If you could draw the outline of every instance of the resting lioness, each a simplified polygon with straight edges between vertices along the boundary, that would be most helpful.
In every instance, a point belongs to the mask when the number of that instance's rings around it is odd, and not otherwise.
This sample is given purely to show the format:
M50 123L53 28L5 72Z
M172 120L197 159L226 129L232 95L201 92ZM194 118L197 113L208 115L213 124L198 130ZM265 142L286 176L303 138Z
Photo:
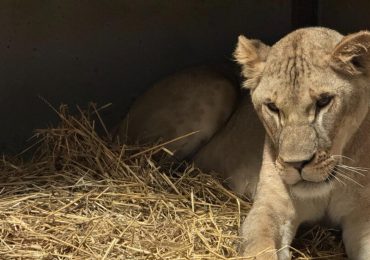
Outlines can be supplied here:
M333 224L341 226L346 250L350 259L370 259L370 176L363 167L370 167L370 115L369 111L370 95L370 32L361 32L345 36L326 28L307 28L292 32L270 48L261 42L240 36L234 56L241 66L245 82L244 87L250 89L252 104L245 98L238 99L239 94L228 79L204 67L182 72L157 84L135 103L121 127L120 136L135 140L156 141L159 137L165 141L180 135L199 130L197 133L169 146L180 159L191 157L198 167L219 173L237 192L246 193L254 197L254 204L241 229L241 234L244 239L240 253L245 256L254 256L258 259L290 259L289 247L300 223L317 221L325 218ZM257 112L257 116L252 110L252 106Z

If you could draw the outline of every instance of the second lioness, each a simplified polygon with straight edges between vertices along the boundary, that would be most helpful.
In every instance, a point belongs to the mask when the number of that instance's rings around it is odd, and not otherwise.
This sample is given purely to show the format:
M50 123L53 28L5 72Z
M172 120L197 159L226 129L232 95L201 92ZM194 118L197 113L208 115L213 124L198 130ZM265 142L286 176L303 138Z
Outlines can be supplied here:
M133 106L121 129L121 139L127 132L129 139L155 141L159 138L166 140L194 131L200 132L179 143L169 146L181 159L190 156L200 168L217 172L239 192L248 193L254 197L254 204L240 232L244 239L241 252L244 256L256 256L260 259L288 259L290 254L288 248L299 225L304 222L312 222L326 218L343 229L343 237L347 253L351 259L370 259L370 177L364 169L352 166L370 167L370 117L369 113L370 93L370 32L361 32L344 37L333 30L322 28L308 28L295 31L282 39L270 48L260 42L240 37L234 57L242 67L242 72L246 80L244 85L251 90L252 104L244 97L233 111L238 101L232 84L225 78L207 70L194 70L186 71L167 79L150 90ZM264 139L264 132L259 122L263 124L267 134Z

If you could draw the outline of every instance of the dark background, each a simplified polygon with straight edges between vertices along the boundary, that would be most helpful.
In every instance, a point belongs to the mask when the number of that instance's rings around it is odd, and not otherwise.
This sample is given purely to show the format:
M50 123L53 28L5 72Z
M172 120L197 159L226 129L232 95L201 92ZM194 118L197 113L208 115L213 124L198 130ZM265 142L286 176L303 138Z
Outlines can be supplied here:
M207 0L82 0L34 0L30 1L18 0L1 0L0 5L0 114L1 121L0 136L0 152L15 153L27 145L26 141L32 134L33 129L44 127L56 120L56 114L37 96L42 96L56 107L61 103L84 106L90 101L95 101L101 105L108 103L114 103L103 115L108 126L113 125L124 114L132 99L141 93L154 82L168 74L188 66L230 60L239 34L244 34L248 37L260 39L267 43L271 44L294 29L306 26L317 25L329 27L344 33L349 33L370 27L370 2L364 0L358 1L334 0Z

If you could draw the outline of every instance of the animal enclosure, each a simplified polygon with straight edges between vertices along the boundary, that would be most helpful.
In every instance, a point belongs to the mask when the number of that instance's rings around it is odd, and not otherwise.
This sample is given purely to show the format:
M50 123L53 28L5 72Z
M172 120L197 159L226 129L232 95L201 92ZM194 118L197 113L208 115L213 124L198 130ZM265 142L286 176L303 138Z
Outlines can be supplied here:
M271 44L294 29L306 26L327 26L345 34L370 27L368 12L370 5L367 1L358 1L354 4L347 1L309 1L287 0L269 1L177 0L125 1L9 1L0 2L1 43L0 48L1 102L2 124L0 139L2 158L0 162L0 258L5 259L240 259L237 254L240 225L251 207L250 199L233 194L223 183L189 163L169 164L165 159L169 154L160 143L142 147L130 146L112 141L109 132L135 99L156 81L173 72L195 65L230 61L239 34L243 34ZM310 259L315 257L329 259L341 259L345 257L339 231L311 227L301 230L292 248L294 259Z

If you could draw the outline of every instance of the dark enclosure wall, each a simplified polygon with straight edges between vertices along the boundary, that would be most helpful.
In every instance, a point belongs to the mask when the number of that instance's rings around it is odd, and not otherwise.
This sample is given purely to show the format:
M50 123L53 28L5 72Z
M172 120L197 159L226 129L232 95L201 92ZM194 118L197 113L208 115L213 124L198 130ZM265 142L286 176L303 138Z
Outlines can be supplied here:
M101 105L112 103L113 105L102 114L108 126L113 126L126 111L132 100L161 77L188 66L230 60L238 35L243 34L252 38L258 38L269 44L273 43L286 34L296 28L319 25L333 28L345 34L363 29L370 29L370 2L366 0L349 1L344 0L167 0L33 0L1 0L0 5L0 114L1 121L0 136L0 153L17 152L27 145L26 140L33 134L33 129L45 127L52 122L56 123L56 115L39 97L43 97L56 107L61 103L84 106L90 101L94 101Z
M0 152L17 152L26 145L25 140L31 136L34 128L46 127L49 122L55 122L56 114L37 96L42 96L56 107L61 103L85 105L90 101L95 101L99 104L113 103L112 107L103 114L108 125L113 125L126 110L132 99L157 80L170 73L188 66L230 59L238 35L242 34L272 43L291 30L291 0L261 0L257 1L237 0L112 0L108 1L94 0L89 1L65 0L34 0L30 1L16 0L1 0L0 5L0 114L1 118L0 139Z
M318 25L328 27L339 31L344 34L347 34L359 31L360 30L370 30L370 1L366 0L358 0L354 1L342 0L325 0L318 2L320 3L318 13Z

